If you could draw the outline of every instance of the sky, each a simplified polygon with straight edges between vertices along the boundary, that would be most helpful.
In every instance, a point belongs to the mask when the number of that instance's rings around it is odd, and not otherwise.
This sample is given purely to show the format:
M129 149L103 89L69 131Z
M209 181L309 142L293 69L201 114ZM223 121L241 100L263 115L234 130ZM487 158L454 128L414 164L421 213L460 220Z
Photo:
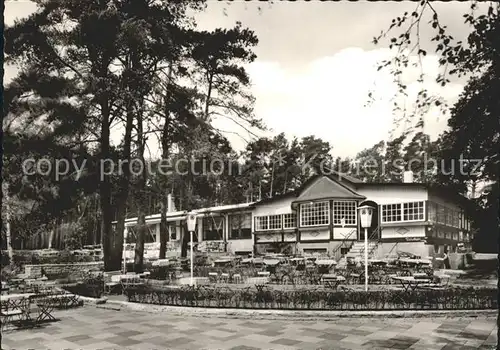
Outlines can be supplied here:
M375 46L371 39L389 26L392 18L400 16L406 11L411 13L417 4L412 2L275 2L271 4L255 1L250 2L240 1L229 2L210 0L205 11L195 16L200 28L209 30L219 27L232 27L238 21L255 32L260 41L255 50L258 59L247 67L252 82L251 91L256 98L255 116L261 118L271 131L258 134L270 136L283 132L290 138L313 135L331 143L333 156L352 156L382 140L388 140L394 127L393 99L396 89L388 70L377 71L378 62L391 56L387 41ZM433 46L430 41L433 32L425 19L420 34L422 43L429 53L423 62L423 70L426 76L424 87L440 94L450 104L454 103L462 90L465 82L457 80L442 88L432 81L441 70L436 56L431 54ZM451 2L433 4L445 25L457 41L465 39L470 29L463 23L463 15L469 7L468 3ZM424 131L435 138L446 129L448 115L437 108L426 113ZM229 133L225 135L236 149L242 150L252 136L225 118L213 122L221 129L237 132L240 136ZM29 15L37 7L29 1L14 1L5 3L5 24L12 25L14 19ZM420 70L410 69L403 74L409 90L409 103L422 86L417 81ZM17 74L15 67L6 67L5 83ZM365 107L369 91L374 91L375 102ZM150 144L153 155L158 145ZM115 132L115 138L120 139L120 132ZM395 134L405 127L400 125Z

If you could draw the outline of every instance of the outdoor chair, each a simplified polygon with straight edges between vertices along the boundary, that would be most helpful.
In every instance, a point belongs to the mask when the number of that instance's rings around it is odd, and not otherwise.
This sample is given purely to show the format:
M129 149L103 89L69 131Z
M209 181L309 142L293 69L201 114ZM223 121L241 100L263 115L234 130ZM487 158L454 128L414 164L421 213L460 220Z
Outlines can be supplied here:
M104 272L103 276L104 280L104 294L109 294L120 285L120 279L121 271L113 271L111 272Z
M232 279L233 283L240 284L242 282L242 278L240 274L234 274L232 277Z
M216 272L210 272L208 273L209 281L212 283L217 283L218 279L218 273Z
M18 304L14 303L10 300L2 300L1 305L1 309L0 313L1 317L1 329L3 332L8 324L13 322L17 317L17 321L21 321L25 313L22 308Z
M227 273L222 273L220 276L220 283L227 283L229 282L229 278L231 276Z
M122 295L123 294L125 293L127 289L139 286L143 286L145 284L143 280L136 276L132 276L134 277L126 278L122 278L120 281Z
M58 301L55 299L51 293L46 294L39 294L32 297L31 296L30 313L35 315L30 317L31 320L34 321L34 325L44 322L54 321L56 320L52 313Z

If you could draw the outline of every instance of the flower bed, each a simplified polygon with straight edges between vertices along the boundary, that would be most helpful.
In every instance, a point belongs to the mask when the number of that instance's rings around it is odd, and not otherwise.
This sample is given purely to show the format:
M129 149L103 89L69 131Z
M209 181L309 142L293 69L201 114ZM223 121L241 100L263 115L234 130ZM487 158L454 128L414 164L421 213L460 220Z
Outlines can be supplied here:
M291 310L298 309L321 310L409 310L448 310L497 309L497 290L492 288L456 288L444 290L418 290L411 292L395 290L384 291L380 290L369 291L347 290L338 291L302 289L286 290L262 289L263 286L249 287L240 289L201 287L157 287L144 286L131 288L125 291L128 301L132 302L161 305L203 307L232 308L261 309L282 309Z

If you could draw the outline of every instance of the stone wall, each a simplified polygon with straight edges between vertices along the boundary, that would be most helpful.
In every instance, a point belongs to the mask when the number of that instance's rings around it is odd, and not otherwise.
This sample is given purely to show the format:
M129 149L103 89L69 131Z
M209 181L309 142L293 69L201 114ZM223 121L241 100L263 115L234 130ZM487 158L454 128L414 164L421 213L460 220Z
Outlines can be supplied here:
M104 266L104 262L91 262L85 263L81 263L65 264L54 264L32 265L24 265L24 271L28 278L39 278L43 276L43 272L47 277L53 278L65 278L69 276L73 276L80 275L85 272L90 271L98 271L103 270Z

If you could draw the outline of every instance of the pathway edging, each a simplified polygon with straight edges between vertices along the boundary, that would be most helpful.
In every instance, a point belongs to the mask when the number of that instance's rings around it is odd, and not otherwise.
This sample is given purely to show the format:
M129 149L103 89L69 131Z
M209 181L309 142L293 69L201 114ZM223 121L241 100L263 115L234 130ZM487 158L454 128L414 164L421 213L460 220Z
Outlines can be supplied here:
M310 320L321 319L323 320L336 319L340 317L347 318L372 317L391 318L399 318L460 317L490 317L499 315L497 310L402 310L360 311L331 311L309 310L287 310L265 309L234 309L190 307L159 305L143 304L124 301L91 298L87 297L80 297L86 304L95 305L98 307L107 308L105 304L110 305L109 309L117 310L117 308L126 308L130 310L157 313L165 312L171 315L206 317L243 318L254 319L303 319Z

